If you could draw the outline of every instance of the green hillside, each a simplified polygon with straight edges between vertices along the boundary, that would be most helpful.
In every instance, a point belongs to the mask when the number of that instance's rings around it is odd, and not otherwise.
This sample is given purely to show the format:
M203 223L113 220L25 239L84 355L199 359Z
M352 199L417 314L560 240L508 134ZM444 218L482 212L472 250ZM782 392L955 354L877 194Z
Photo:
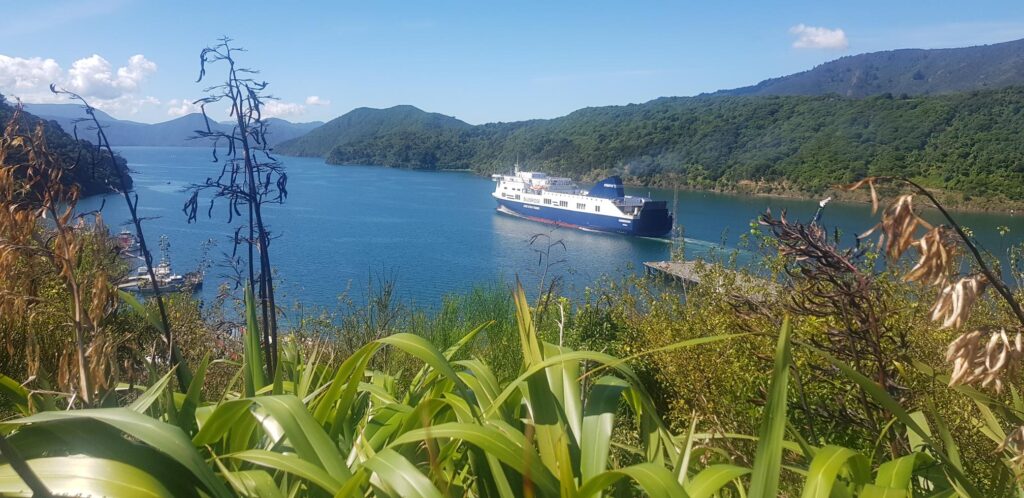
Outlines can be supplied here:
M583 109L557 119L471 126L457 120L404 108L401 120L391 120L393 109L354 111L295 141L284 144L278 151L290 154L321 155L334 164L363 164L426 169L471 169L483 173L509 169L518 156L526 166L587 180L616 171L635 184L727 190L755 181L774 192L817 194L838 183L854 181L867 175L896 174L917 178L929 186L993 200L1024 201L1024 88L1016 87L1001 90L914 98L885 96L854 99L831 96L726 96L658 99L644 104Z
M313 157L326 157L334 148L352 143L361 143L386 137L390 139L400 136L412 139L418 135L441 138L471 130L473 126L452 117L435 113L428 113L409 105L402 105L385 109L357 108L317 128L305 135L278 145L274 151L290 155ZM422 150L426 144L411 144L410 149ZM406 166L419 167L420 162L412 161ZM394 155L402 153L393 150L383 153ZM423 157L418 159L427 160L423 164L429 163L429 157ZM389 162L389 164L398 165L402 162ZM434 154L444 152L434 150ZM448 164L445 160L439 164Z
M1024 84L1024 39L997 44L947 49L905 49L876 52L844 57L818 66L810 70L778 78L769 79L752 86L718 92L718 94L743 95L822 95L832 93L850 97L862 97L886 93L916 95L950 93L977 90L995 89Z
M73 136L66 133L56 121L48 121L23 111L22 116L24 129L31 129L40 121L44 122L46 140L50 150L59 154L68 167L77 163L77 165L69 170L70 174L65 176L68 181L79 184L83 196L112 192L120 183L114 164L109 155L102 153L100 160L94 160L94 155L98 153L93 145L85 140L75 140ZM0 94L0 123L6 124L14 113L14 109ZM114 159L122 166L126 168L124 159L115 155Z

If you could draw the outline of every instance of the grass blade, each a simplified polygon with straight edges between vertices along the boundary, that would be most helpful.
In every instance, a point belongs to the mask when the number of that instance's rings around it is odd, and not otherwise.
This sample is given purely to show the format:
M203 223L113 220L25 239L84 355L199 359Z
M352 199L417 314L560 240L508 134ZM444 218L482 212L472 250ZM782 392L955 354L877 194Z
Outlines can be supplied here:
M775 357L775 363L766 405L759 432L759 439L753 467L749 492L749 496L777 496L781 466L784 434L787 418L787 396L791 350L789 338L791 331L790 318L786 316L781 327Z
M394 496L430 498L443 498L442 494L424 474L401 455L393 450L384 450L363 464L374 471L383 483L392 490Z
M68 411L43 412L29 417L8 421L0 424L0 428L18 428L24 426L42 426L48 424L60 424L65 422L83 419L91 420L108 425L142 442L180 464L192 474L213 496L222 497L230 496L228 489L213 473L185 435L179 428L124 408L105 408Z
M392 441L392 447L404 444L423 441L429 439L446 438L463 440L477 447L523 475L528 476L539 489L542 495L555 496L559 494L559 483L552 473L541 463L537 454L529 449L525 438L518 432L506 433L488 425L461 423L444 423L427 428L409 431ZM512 440L513 434L518 436L519 440Z
M694 476L684 487L690 498L710 498L718 493L723 488L734 481L743 476L750 473L752 469L729 464L719 464L709 466Z
M246 320L246 328L243 341L245 369L245 393L247 397L255 396L256 392L264 387L266 383L263 367L263 360L260 345L260 334L256 311L255 299L251 285L246 285L245 294Z
M233 458L265 467L274 470L288 473L307 480L332 494L337 493L343 484L333 477L324 469L294 454L285 454L256 449L252 449L226 455L221 458Z
M122 462L78 455L74 456L41 458L31 460L27 463L54 495L73 496L127 496L143 498L174 498L173 494L163 486L161 482L148 473ZM9 465L0 465L0 496L32 496L32 490L27 487Z
M607 471L596 476L584 484L579 493L581 497L601 496L602 491L622 479L627 478L632 479L643 491L645 496L653 498L670 498L689 497L685 489L676 482L674 475L665 468L653 463L643 463L619 469Z
M7 397L23 415L27 416L31 414L29 403L29 391L16 381L6 375L0 374L0 393Z
M582 483L606 470L614 425L615 416L618 409L621 393L629 387L628 383L615 377L606 376L599 379L590 391L584 411L582 425L582 434L580 448L581 457L580 464Z
M802 495L803 498L827 498L833 495L833 488L841 471L845 468L850 468L850 482L855 486L860 486L866 484L870 477L870 465L865 456L851 449L830 445L819 449L810 465L807 478Z

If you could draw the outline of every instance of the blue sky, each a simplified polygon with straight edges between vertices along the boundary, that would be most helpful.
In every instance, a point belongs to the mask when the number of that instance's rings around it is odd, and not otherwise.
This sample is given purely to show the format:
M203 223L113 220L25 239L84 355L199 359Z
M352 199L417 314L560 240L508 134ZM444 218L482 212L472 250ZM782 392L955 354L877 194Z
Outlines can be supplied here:
M271 112L293 121L327 120L360 106L376 107L409 104L476 123L555 117L585 106L636 103L663 96L689 95L752 84L764 79L800 71L841 56L886 49L953 47L1024 39L1024 1L934 2L919 1L799 2L644 2L640 1L456 2L218 2L115 0L40 1L4 8L0 24L0 93L20 96L25 102L47 101L46 87L53 80L86 94L99 107L120 118L146 122L164 121L191 110L188 102L201 96L204 85L195 83L199 50L226 33L250 51L242 56L242 64L260 69L277 101Z

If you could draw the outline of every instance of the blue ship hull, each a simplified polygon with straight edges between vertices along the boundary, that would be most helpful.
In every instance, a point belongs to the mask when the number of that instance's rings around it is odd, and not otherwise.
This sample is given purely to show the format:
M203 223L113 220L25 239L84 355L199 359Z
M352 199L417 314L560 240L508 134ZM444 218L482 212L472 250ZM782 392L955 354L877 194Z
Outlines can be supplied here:
M637 218L633 219L615 217L574 211L552 207L535 205L507 199L496 199L500 206L512 214L531 220L554 225L635 236L652 237L663 237L669 234L672 228L672 218L669 214L667 208L645 207Z

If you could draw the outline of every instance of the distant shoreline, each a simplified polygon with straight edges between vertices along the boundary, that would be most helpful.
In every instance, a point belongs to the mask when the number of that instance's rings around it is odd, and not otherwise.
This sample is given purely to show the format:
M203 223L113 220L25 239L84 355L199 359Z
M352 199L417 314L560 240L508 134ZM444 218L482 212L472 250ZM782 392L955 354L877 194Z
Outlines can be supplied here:
M866 188L861 192L852 192L831 188L819 194L793 191L765 192L740 189L704 188L663 186L652 184L627 183L628 186L667 189L677 188L680 190L696 192L709 192L718 194L813 201L818 201L827 197L833 197L831 202L852 205L870 205L870 196ZM962 213L974 213L1001 214L1009 216L1021 216L1024 212L1024 201L988 201L983 203L949 197L954 196L958 197L963 194L946 192L930 189L947 210ZM909 189L897 189L887 188L879 190L880 209L884 209L888 202L892 201L897 192L911 193ZM926 210L937 210L928 200L919 197L916 206Z
M706 192L729 195L816 201L831 196L834 202L865 205L870 202L868 191L858 192L849 192L832 188L820 193L809 193L787 188L784 184L768 183L758 185L749 180L734 184L729 188L712 187L707 188L651 182L639 182L627 176L623 178L625 185L631 187L655 188L670 190L675 189L694 192ZM1018 216L1024 214L1024 201L987 200L983 202L963 199L963 194L931 189L948 210L964 213L991 213ZM358 166L366 166L419 171L469 173L485 178L490 174L467 168L414 168L367 164L362 164ZM880 199L883 204L898 190L889 188L879 189ZM917 203L922 209L935 209L926 201ZM324 161L329 166L352 166L357 164L336 164ZM584 182L591 179L585 178L575 180ZM285 156L289 157L309 157L307 156ZM764 191L759 189L768 189L772 191Z

